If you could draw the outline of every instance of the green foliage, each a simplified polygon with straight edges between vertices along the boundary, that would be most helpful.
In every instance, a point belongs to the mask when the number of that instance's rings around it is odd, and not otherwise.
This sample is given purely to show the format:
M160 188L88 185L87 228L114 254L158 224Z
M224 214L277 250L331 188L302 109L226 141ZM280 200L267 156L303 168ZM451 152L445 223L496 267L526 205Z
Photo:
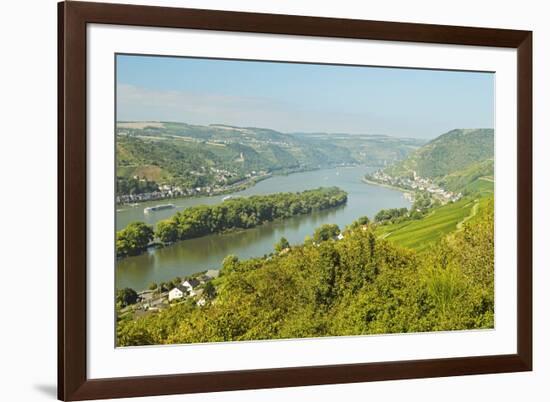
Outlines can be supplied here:
M362 216L354 221L348 228L351 229L356 229L361 227L365 227L369 225L370 223L370 219L366 216Z
M455 203L450 203L430 210L428 214L423 218L414 216L415 212L411 213L409 219L398 222L381 225L376 228L376 233L379 237L387 239L402 246L412 248L419 251L425 250L448 234L456 230L460 227L462 223L471 219L481 212L488 210L493 201L493 197L487 197L480 199L474 199L466 197Z
M413 332L483 328L493 328L494 292L493 264L494 252L494 235L492 203L485 203L478 213L453 234L444 238L420 255L386 240L376 238L373 228L360 225L346 231L344 239L293 247L289 252L268 258L240 261L231 255L223 262L222 275L216 280L215 295L208 290L210 303L200 308L187 303L176 305L160 313L133 320L121 320L117 327L117 341L120 346L130 345L227 341Z
M211 300L215 298L217 294L216 288L215 287L211 281L210 281L206 283L204 287L204 294L207 300Z
M146 178L142 179L138 179L133 177L128 178L124 177L117 177L116 193L117 195L130 194L138 194L157 191L159 189L157 184L155 182L147 180Z
M419 191L417 193L416 191L414 198L414 202L411 208L412 211L423 213L429 208L433 206L434 201L431 196L430 193L423 191L424 192Z
M286 238L285 237L281 237L281 239L276 243L274 247L275 251L279 253L284 250L288 248L290 248L290 244Z
M381 166L385 163L402 159L410 152L423 143L419 140L403 139L378 135L317 134L284 134L273 130L250 127L243 128L220 125L203 126L165 122L159 127L130 128L119 123L117 130L116 146L118 186L116 191L118 195L142 192L143 182L133 182L133 176L146 178L153 188L158 183L175 185L190 189L198 187L235 184L246 179L248 175L257 176L258 172L283 173L346 164L364 163L370 166ZM223 175L217 174L215 170L225 170Z
M125 307L136 303L138 298L138 295L135 290L134 290L130 288L125 288L117 290L116 295L116 301L121 307Z
M424 140L409 138L394 138L382 135L378 135L334 133L304 133L293 135L309 145L309 149L320 149L330 152L334 158L337 158L345 162L347 158L352 157L356 162L371 166L383 166L389 163L401 160L407 156L412 151L424 144ZM349 152L345 155L343 150Z
M316 229L313 235L313 240L318 243L329 240L334 238L340 234L340 229L338 225L334 224L325 224L320 227Z
M463 194L468 195L473 195L482 197L487 196L494 194L494 181L493 177L480 177L474 181L467 184L462 190Z
M433 178L439 178L468 168L474 164L493 158L494 152L494 129L457 129L442 135L431 141L414 152L404 160L386 169L386 173L395 176L408 177L414 170L420 177Z
M191 207L177 213L169 219L158 223L156 235L162 242L170 242L203 236L212 233L218 233L230 230L251 228L273 220L288 218L292 216L309 213L316 210L322 210L335 207L344 204L347 200L347 193L335 187L304 191L299 193L280 193L269 195L247 197L231 199L217 205L212 206L202 205Z
M176 220L164 220L158 222L155 234L157 238L158 238L165 243L171 243L177 241L180 237L178 223Z
M407 208L394 208L390 209L383 209L378 212L374 217L374 221L378 223L388 221L393 221L400 217L407 216L408 212Z
M494 161L492 158L480 162L474 163L461 170L449 174L443 177L439 182L441 186L451 191L457 192L461 192L465 194L473 194L481 192L490 188L490 192L492 192L492 184L494 172ZM475 182L487 185L485 189L481 188L477 189L471 185Z
M137 255L145 250L154 237L153 227L142 222L132 222L124 229L116 233L116 246L117 256L122 256Z
M220 272L220 276L223 275L228 275L234 272L238 269L239 264L239 260L237 256L233 255L227 255L222 262L222 264Z

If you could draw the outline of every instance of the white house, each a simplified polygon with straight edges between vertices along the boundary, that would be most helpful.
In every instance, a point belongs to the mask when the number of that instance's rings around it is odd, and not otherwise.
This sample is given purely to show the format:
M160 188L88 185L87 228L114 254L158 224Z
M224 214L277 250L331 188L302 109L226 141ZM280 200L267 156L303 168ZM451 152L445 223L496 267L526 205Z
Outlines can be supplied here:
M344 235L341 233L339 233L337 237L338 240L340 240L344 239Z
M169 296L168 294L169 301L170 301L183 298L187 292L187 288L186 288L182 285L178 285L178 286L169 291Z
M196 292L194 290L200 283L198 279L193 278L188 280L187 280L182 283L182 286L186 289L190 296L195 296Z

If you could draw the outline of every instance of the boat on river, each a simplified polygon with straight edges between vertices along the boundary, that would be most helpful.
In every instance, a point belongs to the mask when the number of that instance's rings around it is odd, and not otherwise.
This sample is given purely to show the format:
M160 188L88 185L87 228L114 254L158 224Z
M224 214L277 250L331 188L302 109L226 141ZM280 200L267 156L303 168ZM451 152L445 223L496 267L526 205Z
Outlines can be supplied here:
M176 208L174 204L160 204L162 205L151 206L153 207L148 207L144 208L144 213L149 213L163 210Z

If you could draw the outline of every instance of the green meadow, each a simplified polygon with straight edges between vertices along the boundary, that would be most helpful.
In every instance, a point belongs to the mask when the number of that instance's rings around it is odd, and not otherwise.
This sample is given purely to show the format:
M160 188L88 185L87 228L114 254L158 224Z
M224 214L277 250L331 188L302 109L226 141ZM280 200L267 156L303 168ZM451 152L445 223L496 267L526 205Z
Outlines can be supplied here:
M493 198L489 196L479 198L466 197L455 203L450 203L434 209L425 218L418 220L409 220L397 223L390 223L378 226L376 232L379 238L383 238L391 241L401 246L414 249L418 251L424 250L448 234L455 231L461 227L464 222L475 218L480 208L486 208L488 204L493 202ZM487 183L492 185L491 181Z
M469 193L477 193L485 196L490 195L494 193L494 179L491 177L480 177L466 186L464 190Z

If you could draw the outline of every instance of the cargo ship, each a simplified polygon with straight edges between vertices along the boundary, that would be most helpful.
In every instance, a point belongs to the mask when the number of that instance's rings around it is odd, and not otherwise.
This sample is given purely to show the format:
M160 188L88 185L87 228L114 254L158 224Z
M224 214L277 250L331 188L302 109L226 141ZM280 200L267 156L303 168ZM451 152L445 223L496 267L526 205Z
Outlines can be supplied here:
M175 206L174 204L161 204L163 205L158 205L144 208L144 213L147 213L159 211L168 209L172 209L176 207Z

